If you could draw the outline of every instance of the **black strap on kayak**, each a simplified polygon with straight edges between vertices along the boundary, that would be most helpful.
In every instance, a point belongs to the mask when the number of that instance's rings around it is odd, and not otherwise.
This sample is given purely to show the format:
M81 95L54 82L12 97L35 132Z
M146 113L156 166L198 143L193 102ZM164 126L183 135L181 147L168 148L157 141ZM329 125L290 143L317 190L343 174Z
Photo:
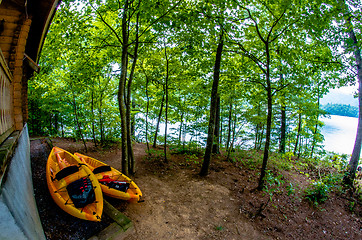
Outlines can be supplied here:
M107 165L103 166L101 166L94 169L93 172L95 174L103 172L111 171L111 167Z
M79 171L79 170L78 166L72 165L73 166L69 166L59 171L56 175L54 179L54 180L58 180L58 181L70 175Z

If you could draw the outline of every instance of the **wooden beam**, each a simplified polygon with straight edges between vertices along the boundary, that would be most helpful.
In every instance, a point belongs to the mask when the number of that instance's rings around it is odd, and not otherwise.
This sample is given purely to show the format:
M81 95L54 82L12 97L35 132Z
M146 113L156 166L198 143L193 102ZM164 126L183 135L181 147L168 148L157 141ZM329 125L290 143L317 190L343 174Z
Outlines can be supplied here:
M12 2L16 4L17 5L22 7L26 5L26 1L24 0L9 0Z
M39 73L40 70L40 66L25 53L24 52L25 59L24 59L27 64L36 72Z

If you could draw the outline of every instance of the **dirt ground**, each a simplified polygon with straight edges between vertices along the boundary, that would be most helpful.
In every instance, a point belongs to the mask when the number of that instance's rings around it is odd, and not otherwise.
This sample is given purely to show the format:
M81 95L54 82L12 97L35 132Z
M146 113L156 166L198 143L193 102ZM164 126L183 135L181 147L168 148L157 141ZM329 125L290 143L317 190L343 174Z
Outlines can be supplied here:
M136 143L134 147L137 171L133 179L142 190L144 202L133 204L118 200L109 200L112 204L131 219L135 227L135 233L126 240L151 239L292 239L362 239L362 232L361 209L358 205L351 213L349 202L342 197L332 194L328 200L317 208L311 206L301 195L308 181L305 176L295 171L284 172L284 183L292 183L295 188L293 194L288 195L287 189L284 185L273 195L272 200L263 192L255 191L259 169L250 170L240 163L231 163L219 158L213 158L210 168L210 173L205 179L198 176L201 160L195 159L191 161L186 159L184 155L171 154L167 164L157 157L147 157L145 144ZM47 156L34 157L38 151L36 147L40 145L44 146L44 140L31 141L33 167L33 174L40 176L34 179L35 193L42 223L48 239L86 239L107 226L112 221L105 216L101 223L91 223L73 218L60 210L52 201L50 195L46 193L45 172L43 180L40 165L45 164ZM121 151L119 147L99 150L89 143L87 155L108 163L117 169L121 168ZM78 152L84 153L83 144L69 140L56 138L51 140L54 145L73 153ZM61 228L72 228L66 233ZM59 224L55 224L52 218L56 218ZM40 200L38 195L44 195Z

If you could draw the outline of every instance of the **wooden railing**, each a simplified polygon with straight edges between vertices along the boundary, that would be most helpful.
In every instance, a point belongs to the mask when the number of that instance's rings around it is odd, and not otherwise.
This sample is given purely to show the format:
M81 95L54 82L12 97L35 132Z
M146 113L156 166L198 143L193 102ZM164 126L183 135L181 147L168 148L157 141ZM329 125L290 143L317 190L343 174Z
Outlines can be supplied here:
M7 65L1 50L0 48L0 144L10 135L14 128L13 109L13 104L12 83L11 85L12 80L12 76Z

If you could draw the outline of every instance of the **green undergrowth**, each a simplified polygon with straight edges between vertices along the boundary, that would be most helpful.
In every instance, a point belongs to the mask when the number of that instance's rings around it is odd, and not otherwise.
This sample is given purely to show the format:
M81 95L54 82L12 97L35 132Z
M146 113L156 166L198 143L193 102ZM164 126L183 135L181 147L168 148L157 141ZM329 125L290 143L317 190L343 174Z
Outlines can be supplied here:
M348 161L347 155L339 155L331 153L327 153L311 158L298 158L289 151L283 154L270 152L265 179L264 193L269 197L271 203L275 195L280 194L285 194L291 197L295 200L305 199L313 206L317 207L327 201L333 191L339 193L344 192L342 183L343 175L346 169ZM190 142L186 145L180 144L176 144L169 147L168 154L182 156L179 164L188 167L199 167L202 163L204 151L198 144ZM263 156L263 151L257 150L244 150L238 149L230 153L228 157L224 154L223 158L235 164L242 169L248 169L258 173L261 167ZM164 158L163 154L163 149L153 149L151 148L148 153L153 158L160 159ZM303 183L303 187L294 181L295 174L300 174L308 183L306 187ZM222 153L227 153L224 149L221 149ZM353 208L353 202L350 207Z
M172 155L181 156L177 158L182 160L181 161L181 162L176 163L181 166L192 167L199 167L202 162L202 158L204 151L197 143L193 142L188 142L190 143L184 144L176 143L172 145L169 145L168 149L167 150L167 157L168 159L172 158ZM164 159L164 149L150 147L150 149L146 150L147 156L148 161L163 161Z
M336 192L340 193L344 191L344 187L342 183L343 175L346 169L348 163L347 155L339 155L332 153L326 153L317 157L309 158L296 158L291 151L283 154L275 153L270 153L265 180L264 192L269 196L272 202L274 194L280 194L283 192L290 196L301 194L302 198L309 202L314 206L318 206L326 201L332 192ZM258 171L261 167L263 155L262 151L252 150L240 150L230 154L230 161L236 163L242 164L243 168ZM288 181L286 176L284 176L286 172L304 175L309 184L306 188L302 189L292 180Z

